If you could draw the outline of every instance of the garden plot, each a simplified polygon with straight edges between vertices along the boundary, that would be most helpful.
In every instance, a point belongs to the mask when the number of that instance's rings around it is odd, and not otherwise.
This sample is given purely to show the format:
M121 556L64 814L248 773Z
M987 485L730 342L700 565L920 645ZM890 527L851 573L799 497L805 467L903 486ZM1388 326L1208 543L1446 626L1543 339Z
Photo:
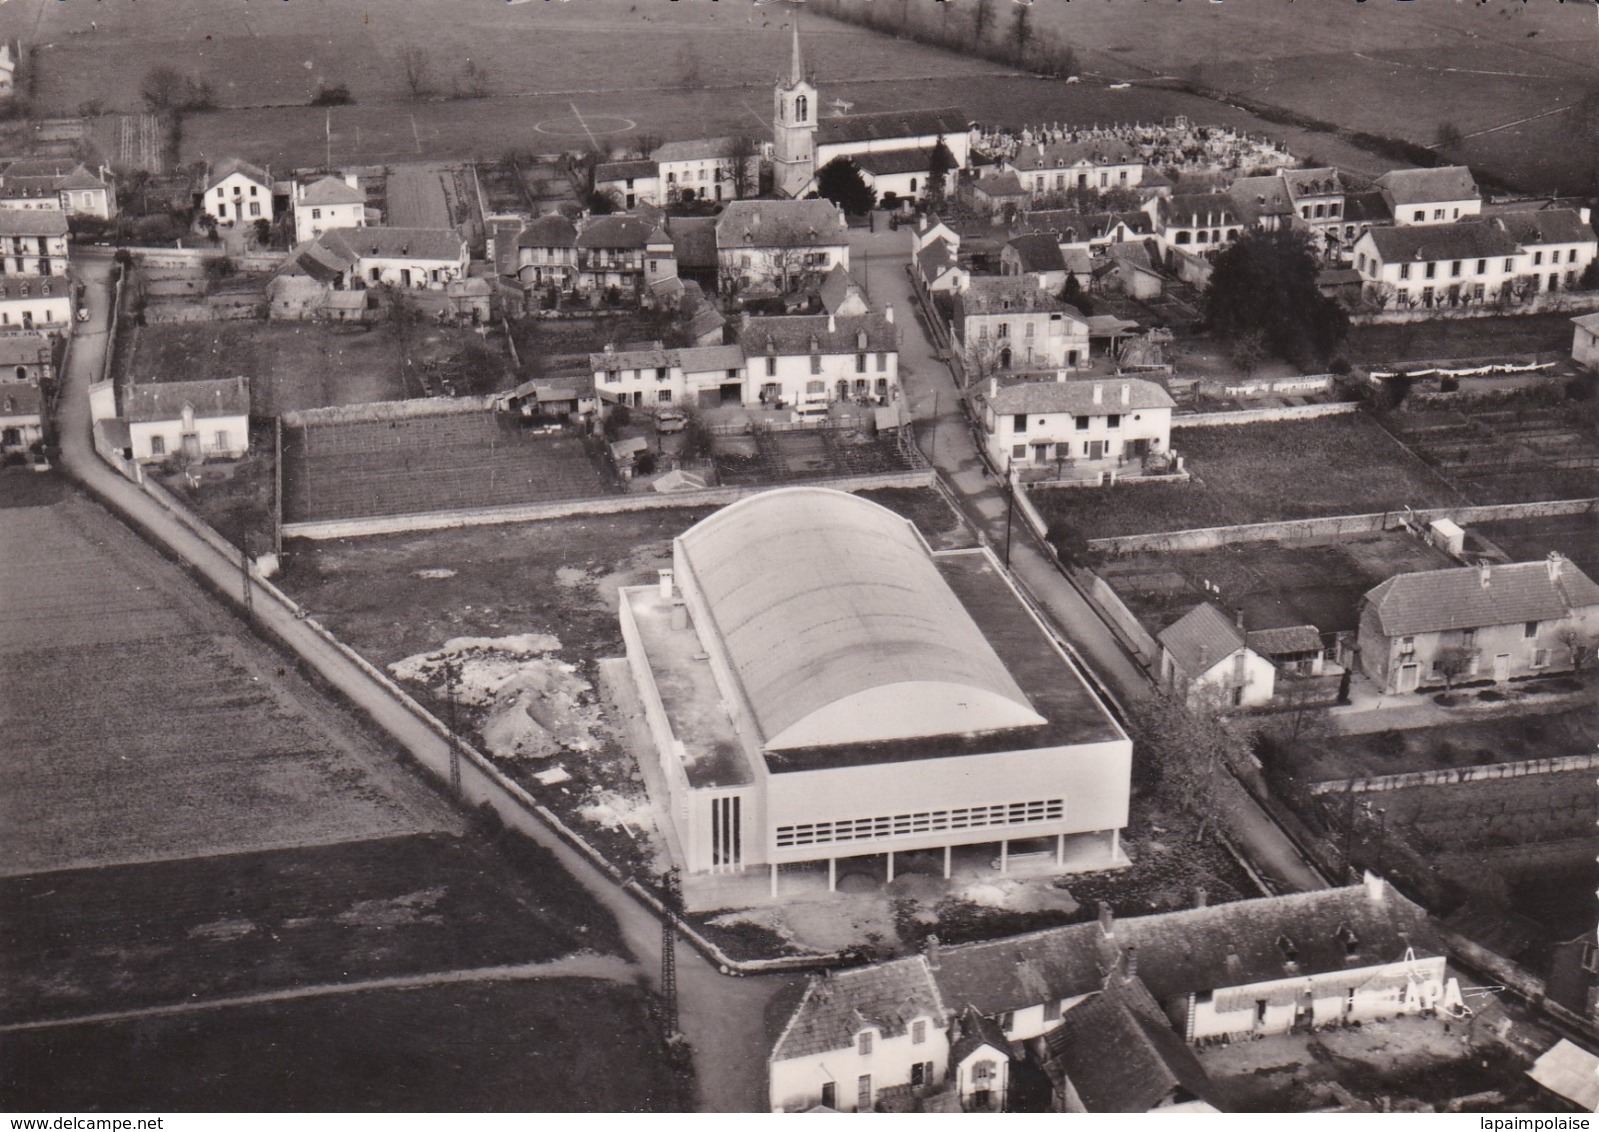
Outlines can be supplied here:
M1491 411L1451 410L1395 413L1390 425L1408 447L1476 503L1487 503L1585 497L1599 493L1599 439L1582 427L1572 411L1564 406Z

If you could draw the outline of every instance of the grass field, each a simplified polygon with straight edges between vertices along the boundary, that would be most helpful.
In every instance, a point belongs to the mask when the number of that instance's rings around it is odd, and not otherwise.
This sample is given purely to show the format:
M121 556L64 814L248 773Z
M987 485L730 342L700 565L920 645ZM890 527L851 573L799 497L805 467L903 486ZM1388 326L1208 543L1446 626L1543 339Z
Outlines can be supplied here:
M1558 550L1592 578L1599 578L1599 511L1591 511L1585 514L1559 517L1480 524L1475 529L1507 552L1513 561L1533 561L1543 558L1552 550Z
M544 962L578 950L615 953L620 947L616 926L547 852L519 837L503 856L474 837L422 835L305 848L69 871L0 880L0 955L9 974L0 990L0 1022L29 1021L256 993L302 986L491 966Z
M1110 489L1034 491L1031 497L1048 522L1060 522L1089 538L1360 513L1449 504L1458 501L1447 485L1387 436L1373 420L1359 413L1308 421L1264 423L1231 427L1172 430L1172 447L1184 456L1195 482L1170 485L1120 485Z
M1570 355L1572 331L1569 314L1540 314L1499 318L1428 321L1410 324L1352 326L1342 351L1351 362L1363 366L1380 366L1390 363L1422 361L1441 363L1463 359L1538 354L1542 360L1568 361Z
M52 506L0 508L0 592L6 594L0 642L0 727L7 737L0 772L0 869L11 875L47 869L309 844L456 827L457 819L420 783L364 738L274 653L248 636L219 607L195 602L183 575L93 505L70 493Z
M637 987L569 978L530 982L461 984L402 991L378 991L118 1023L8 1034L0 1061L0 1095L9 1111L262 1112L435 1112L670 1111L687 1107L681 1088L667 1067L648 995Z
M1577 404L1559 403L1552 406L1527 406L1396 412L1386 418L1388 425L1407 446L1465 496L1480 504L1594 497L1599 494L1599 443Z

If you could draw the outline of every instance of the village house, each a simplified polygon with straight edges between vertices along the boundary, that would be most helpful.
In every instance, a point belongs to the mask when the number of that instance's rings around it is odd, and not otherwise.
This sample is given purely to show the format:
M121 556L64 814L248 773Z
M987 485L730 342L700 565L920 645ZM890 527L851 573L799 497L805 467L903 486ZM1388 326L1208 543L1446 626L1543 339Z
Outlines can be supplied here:
M51 339L42 332L0 335L0 381L31 382L35 384L53 378L53 347Z
M1599 587L1578 567L1556 552L1543 561L1502 565L1481 565L1397 575L1371 590L1362 600L1358 640L1360 669L1386 693L1406 693L1459 680L1490 677L1498 682L1574 668L1574 650L1583 646L1589 656L1599 641Z
M59 210L24 210L0 209L0 270L6 276L65 276L68 271L68 221L65 213Z
M746 402L745 361L739 346L709 346L669 349L657 345L644 349L617 350L612 346L589 356L595 390L602 401L640 408L716 407L725 404L741 405Z
M71 280L63 277L23 276L0 277L0 335L40 330L60 334L69 333L73 324L74 308Z
M1227 195L1219 193L1205 193L1152 198L1143 208L1151 219L1154 236L1167 248L1175 247L1190 252L1201 252L1218 248L1235 240L1241 232L1244 222Z
M1088 323L1078 311L1025 279L998 277L971 277L966 288L954 295L951 334L961 347L969 380L999 372L1049 372L1086 367L1089 359Z
M25 451L43 438L43 398L41 388L36 383L0 380L0 452L9 453Z
M367 226L366 199L358 184L357 178L352 174L344 177L324 176L309 184L294 182L291 205L297 243L315 239L331 229L359 229Z
M1382 193L1395 225L1402 227L1453 223L1480 215L1482 204L1481 195L1468 166L1445 166L1433 168L1392 170L1377 177L1375 184Z
M1025 189L1034 197L1048 193L1085 193L1135 189L1143 180L1144 162L1130 144L1115 138L1101 138L1085 141L1045 142L1022 146L1002 161L1002 169L1016 173Z
M1030 232L1051 234L1063 251L1078 250L1094 254L1105 252L1115 245L1142 241L1153 233L1150 217L1142 211L1116 212L1081 212L1069 210L1041 210L1024 213L1018 224L1019 228Z
M1354 265L1360 274L1365 299L1380 306L1399 308L1431 308L1490 303L1511 297L1509 289L1521 273L1523 258L1519 244L1501 227L1490 222L1474 221L1436 225L1372 228L1359 238L1354 247Z
M618 208L631 209L643 204L656 205L662 203L660 190L661 180L654 160L646 158L599 163L594 170L595 192L611 197Z
M180 456L192 461L213 457L233 459L248 454L250 397L247 377L225 379L137 384L123 389L123 417L127 423L133 458L144 463Z
M528 292L542 291L552 286L562 293L570 292L575 284L577 273L577 226L559 213L550 213L528 223L517 237L517 277Z
M1009 171L995 171L985 170L977 179L968 184L967 191L974 205L999 216L1009 210L1022 210L1030 198L1017 174Z
M1572 357L1574 362L1589 369L1599 369L1599 312L1572 318L1573 332Z
M594 300L612 289L624 300L638 301L649 281L648 254L650 246L665 247L665 255L671 255L670 240L651 218L629 214L617 214L590 218L579 227L576 238L576 260L575 289L581 292L586 290Z
M726 206L716 222L718 269L722 290L729 293L756 290L774 290L781 294L795 291L807 284L817 282L837 265L849 268L849 245L845 217L829 200L816 199L791 201L733 201Z
M82 162L68 158L23 158L0 162L0 209L58 209L68 214L108 219L116 215L117 205L114 187L107 168L92 173Z
M863 153L850 158L859 170L865 184L877 194L879 207L908 209L929 192L932 180L932 151L923 149L909 148ZM954 184L955 173L951 170L944 173L941 192L947 193Z
M936 240L923 246L914 253L916 277L920 287L931 293L954 293L966 288L970 275L958 262L955 246L943 240Z
M737 199L741 196L754 195L760 184L760 147L752 141L729 137L665 142L650 155L658 170L659 192L664 193L660 203L698 199L716 201ZM741 177L737 173L737 163L741 159L744 167ZM744 192L738 191L742 182Z
M1156 635L1161 648L1159 678L1161 685L1192 705L1212 700L1218 707L1245 708L1265 705L1275 696L1276 669L1272 662L1250 647L1242 627L1211 603L1200 604Z
M929 214L920 217L917 223L910 228L911 240L911 250L913 255L933 244L941 242L947 245L952 253L958 253L961 242L961 235L946 224L935 215Z
M841 265L837 265L826 276L818 290L818 296L824 312L830 315L845 316L865 315L870 313L870 303L864 287Z
M750 385L745 398L766 407L794 409L802 414L818 413L837 400L887 405L899 395L898 359L899 339L892 305L881 313L855 316L744 316L736 330L745 357Z
M1062 293L1068 278L1072 278L1086 292L1092 283L1093 267L1090 255L1085 249L1064 248L1049 234L1030 233L1014 237L1001 249L1000 262L1001 275L1022 277L1031 280L1043 291L1057 295Z
M258 220L272 221L274 217L273 184L269 171L238 158L227 158L209 168L202 183L201 204L203 211L221 224L232 225L238 222L252 223Z
M425 289L443 291L447 283L466 277L470 258L465 238L452 229L413 229L369 227L357 229L334 229L299 247L280 270L279 275L305 275L334 290L347 290L388 286L411 290Z
M996 469L1058 469L1102 462L1111 471L1128 461L1142 461L1146 455L1169 452L1173 398L1157 383L1139 379L1024 381L1004 385L992 377L975 389L971 398L988 459Z
M1552 209L1495 211L1488 222L1498 226L1517 243L1521 255L1520 272L1529 277L1531 292L1554 292L1577 289L1586 271L1599 255L1599 239L1591 225L1589 209Z

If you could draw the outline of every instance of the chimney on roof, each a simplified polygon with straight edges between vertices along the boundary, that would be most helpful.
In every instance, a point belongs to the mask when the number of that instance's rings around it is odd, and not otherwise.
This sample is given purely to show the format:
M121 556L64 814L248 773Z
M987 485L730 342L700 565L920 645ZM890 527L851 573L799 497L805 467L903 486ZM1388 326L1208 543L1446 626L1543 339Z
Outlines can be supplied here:
M1114 938L1114 917L1111 905L1105 901L1100 901L1098 905L1098 920L1102 936L1106 938Z
M883 316L886 322L890 324L894 324L894 308L892 303L887 303L884 307L884 312Z
M1194 892L1194 905L1196 909L1201 909L1208 906L1208 890L1203 886L1197 886Z
M1123 953L1123 979L1130 982L1137 977L1137 946L1128 946Z
M1243 608L1240 607L1235 610L1235 623L1237 628L1242 632L1245 628L1245 617Z
M1131 387L1130 383L1124 383L1121 390L1122 396L1122 405L1130 405L1131 397Z
M936 934L930 934L925 937L924 946L924 952L928 967L933 970L938 970L940 966L940 940Z
M836 333L836 318L834 313L830 312L828 316L828 329L829 333Z
M997 394L998 385L996 376L990 376L988 394L991 399Z
M1481 588L1486 589L1490 588L1491 576L1491 565L1487 562L1483 562L1479 564L1479 581Z
M672 568L658 568L659 596L663 599L672 599L674 591L674 573Z
M610 355L615 353L615 344L612 342L607 342L604 346L604 353Z
M1103 388L1101 384L1096 382L1093 386L1092 393L1092 404L1099 405L1103 403Z
M1366 870L1363 874L1362 882L1368 899L1374 902L1380 902L1384 900L1386 891L1386 882L1380 877Z
M1546 559L1546 567L1549 579L1552 584L1559 582L1565 558L1559 551L1550 551Z

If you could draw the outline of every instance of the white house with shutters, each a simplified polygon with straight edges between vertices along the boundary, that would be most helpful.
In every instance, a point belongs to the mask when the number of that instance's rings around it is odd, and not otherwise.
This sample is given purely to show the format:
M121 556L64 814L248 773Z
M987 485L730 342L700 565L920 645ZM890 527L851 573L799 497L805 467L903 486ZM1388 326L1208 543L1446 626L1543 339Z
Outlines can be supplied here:
M142 462L153 462L180 455L196 461L209 457L240 458L249 452L249 385L247 377L225 379L139 384L126 387L123 397L123 416L127 422L133 458Z
M272 182L269 171L238 158L227 158L210 168L203 183L201 204L204 212L221 224L250 223L260 220L272 221L274 217Z
M296 243L312 240L333 229L354 229L366 227L367 222L365 194L361 191L356 176L350 174L343 177L325 176L309 184L295 183L292 203Z
M1158 383L1132 378L1097 380L1065 378L1064 371L1059 380L1003 383L992 376L971 395L988 460L998 469L1054 468L1060 462L1074 464L1107 461L1112 466L1169 450L1173 399Z

